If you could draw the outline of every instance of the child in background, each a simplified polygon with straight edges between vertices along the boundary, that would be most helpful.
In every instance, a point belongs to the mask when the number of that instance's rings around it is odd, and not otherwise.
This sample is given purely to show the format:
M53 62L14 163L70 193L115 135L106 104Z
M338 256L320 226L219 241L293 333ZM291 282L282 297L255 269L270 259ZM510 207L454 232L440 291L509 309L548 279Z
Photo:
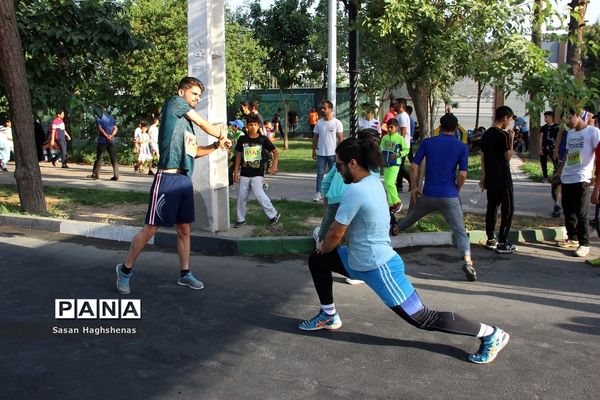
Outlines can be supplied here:
M259 118L255 115L250 115L246 117L246 123L247 133L239 138L235 147L236 155L234 170L234 182L239 183L239 189L237 201L237 221L234 225L234 228L238 228L246 224L247 201L251 190L269 219L270 225L275 225L279 221L280 215L274 207L270 199L263 190L263 184L265 168L268 159L267 154L273 152L273 163L270 173L276 174L278 170L278 153L277 149L268 138L259 134Z
M399 161L409 153L409 147L404 138L398 131L398 122L396 118L392 118L387 121L387 134L382 137L380 148L382 150L384 162L384 185L386 192L390 213L398 213L402 208L402 204L398 194L396 182L400 169Z
M148 161L149 165L148 175L154 175L154 172L152 170L152 160L153 156L150 147L150 136L148 132L148 127L145 123L141 127L140 143L138 159L138 173L142 173L142 168L145 162Z
M235 148L237 141L240 136L244 134L243 130L245 126L242 120L237 119L232 121L227 124L229 125L227 135L230 140L232 144L229 150L228 155L228 164L229 186L231 186L234 184L233 175L234 168L236 155Z

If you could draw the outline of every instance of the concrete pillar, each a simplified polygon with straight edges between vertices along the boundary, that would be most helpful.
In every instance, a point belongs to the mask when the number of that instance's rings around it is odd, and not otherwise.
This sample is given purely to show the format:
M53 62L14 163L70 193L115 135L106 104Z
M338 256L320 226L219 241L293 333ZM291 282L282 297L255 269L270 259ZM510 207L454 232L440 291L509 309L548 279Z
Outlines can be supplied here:
M204 118L213 123L226 133L226 91L225 68L225 39L224 0L188 0L188 74L201 80L205 87L205 91L201 97L197 110ZM229 230L229 205L227 151L217 150L208 156L196 159L193 178L196 217L196 221L192 226L192 231L205 231L214 232ZM199 145L206 145L216 141L195 127Z

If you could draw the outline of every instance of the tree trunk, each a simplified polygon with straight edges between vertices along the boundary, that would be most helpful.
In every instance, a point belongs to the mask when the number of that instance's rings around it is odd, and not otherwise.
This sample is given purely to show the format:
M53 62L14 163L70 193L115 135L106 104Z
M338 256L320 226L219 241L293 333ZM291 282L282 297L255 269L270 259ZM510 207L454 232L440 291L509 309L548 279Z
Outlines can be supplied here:
M485 87L486 86L479 81L476 83L478 84L477 91L476 111L475 122L474 131L476 131L479 126L480 109L481 97L482 94Z
M530 126L529 149L529 159L535 160L539 159L539 154L538 149L540 146L540 118L539 114L533 115L530 114ZM542 9L542 0L535 0L533 9L532 32L532 42L536 47L541 47L542 25L541 11ZM533 103L535 100L534 95L530 93L530 98Z
M582 55L583 29L585 25L585 14L589 0L572 0L569 4L571 10L571 14L569 22L569 38L567 50L567 62L571 67L573 75L579 80L583 80L584 76L582 66Z
M288 134L289 134L290 125L288 115L288 109L287 104L285 101L282 89L280 88L279 90L282 103L284 107L284 117L286 122L285 124L285 128L283 134L283 150L287 150L289 146L289 138ZM280 125L281 125L281 121L280 121ZM282 115L280 118L281 119Z
M417 119L419 124L419 141L430 136L429 121L430 112L429 111L429 94L427 90L420 87L417 87L407 83L406 86L409 94L413 103L414 109L417 115ZM420 165L417 180L418 187L422 188L426 162L425 159ZM412 203L412 198L408 209L411 209L416 205Z
M17 25L15 8L13 0L0 0L0 57L3 61L0 65L4 86L8 100L10 113L13 124L13 133L15 152L15 176L22 211L34 213L46 213L46 204L44 196L40 170L37 158L34 134L33 116L21 41Z
M422 88L413 86L413 85L407 83L406 87L413 103L415 113L416 113L419 126L419 134L420 139L426 138L430 136L429 127L429 120L428 97L428 91Z

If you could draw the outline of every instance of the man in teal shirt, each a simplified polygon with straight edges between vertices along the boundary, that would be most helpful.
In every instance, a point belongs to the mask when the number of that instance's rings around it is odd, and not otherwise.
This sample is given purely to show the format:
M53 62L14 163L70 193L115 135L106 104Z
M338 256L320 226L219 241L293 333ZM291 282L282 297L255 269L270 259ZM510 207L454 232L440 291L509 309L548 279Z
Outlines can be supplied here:
M177 249L180 262L180 277L177 284L195 289L202 289L204 286L202 282L193 276L189 270L190 246L190 224L195 220L194 209L192 177L195 158L204 156L219 148L229 148L232 142L217 130L194 110L198 103L204 86L197 78L187 77L180 80L177 95L169 98L163 108L158 138L159 144L160 159L157 172L150 190L150 199L144 227L132 240L129 251L124 261L116 266L117 279L116 284L118 292L122 294L130 294L129 280L131 279L133 264L147 243L151 239L161 226L171 227L175 225L177 232ZM210 135L219 140L208 146L198 146L193 129L193 123Z

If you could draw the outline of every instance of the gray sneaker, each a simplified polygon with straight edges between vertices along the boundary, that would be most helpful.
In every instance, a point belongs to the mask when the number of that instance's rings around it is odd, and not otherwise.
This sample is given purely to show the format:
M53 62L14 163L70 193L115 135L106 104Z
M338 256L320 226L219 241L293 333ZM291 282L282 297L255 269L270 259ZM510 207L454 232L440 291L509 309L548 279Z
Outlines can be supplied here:
M189 272L178 280L176 284L183 286L187 286L193 289L198 290L205 288L203 282L194 277L192 273L190 272Z
M129 281L132 275L132 272L128 275L123 273L121 269L123 265L122 263L118 263L116 267L116 273L117 277L116 282L116 287L119 293L122 294L129 294L131 293L129 283Z

